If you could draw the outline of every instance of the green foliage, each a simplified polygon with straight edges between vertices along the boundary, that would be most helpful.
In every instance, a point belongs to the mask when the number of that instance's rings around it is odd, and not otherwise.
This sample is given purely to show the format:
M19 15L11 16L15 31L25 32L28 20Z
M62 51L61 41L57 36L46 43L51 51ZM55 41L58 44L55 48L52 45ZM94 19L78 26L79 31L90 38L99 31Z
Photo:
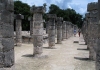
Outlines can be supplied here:
M59 17L64 17L62 18L66 21L69 21L76 25L80 28L82 27L83 20L81 19L83 18L82 15L78 14L80 13L75 13L77 12L73 9L71 9L69 8L64 10L60 9L57 5L51 4L51 6L49 8L49 12L47 13L52 14L56 14L58 18Z
M24 15L24 19L22 21L22 30L29 30L30 29L30 25L28 19L29 16L31 15L30 10L30 6L28 4L24 3L23 3L20 1L14 1L14 11L15 9L14 14L20 14Z
M82 17L83 19L82 15L78 14L80 13L75 13L77 12L73 9L68 9L70 8L66 9L60 9L57 5L53 4L51 4L51 6L49 8L49 12L47 13L52 14L56 14L58 18L59 17L64 17L62 18L66 21L70 21L74 24L79 26L77 27L81 27L83 22L83 21ZM15 9L14 14L20 14L24 15L24 19L22 21L22 30L29 30L30 28L30 22L28 21L28 17L33 15L30 13L30 6L28 4L24 3L20 2L22 1L17 0L15 1L14 2L14 11ZM48 20L46 14L47 14L46 12L43 16L43 18L47 21ZM47 5L45 4L44 4L45 6ZM45 23L44 26L45 28ZM15 27L15 24L14 25Z

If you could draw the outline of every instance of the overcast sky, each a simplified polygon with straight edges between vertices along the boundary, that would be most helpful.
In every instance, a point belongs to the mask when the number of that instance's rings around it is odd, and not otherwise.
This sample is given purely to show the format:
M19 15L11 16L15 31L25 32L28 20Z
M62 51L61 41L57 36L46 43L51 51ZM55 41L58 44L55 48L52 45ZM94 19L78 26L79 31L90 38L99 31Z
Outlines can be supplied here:
M58 6L62 9L70 8L76 10L76 12L82 14L83 15L87 10L87 4L91 2L96 2L99 0L19 0L25 3L28 3L31 7L32 5L41 6L45 3L47 4L47 8L51 5L49 4L54 4Z

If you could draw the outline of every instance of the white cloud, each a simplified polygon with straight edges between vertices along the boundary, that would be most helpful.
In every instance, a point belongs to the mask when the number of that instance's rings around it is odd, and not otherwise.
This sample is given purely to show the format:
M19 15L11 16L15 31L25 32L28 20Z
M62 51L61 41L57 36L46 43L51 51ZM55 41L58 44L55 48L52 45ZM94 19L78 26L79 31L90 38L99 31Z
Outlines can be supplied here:
M73 8L68 4L67 7L71 9Z
M47 4L47 8L51 5L49 4L54 4L59 6L59 7L63 9L70 8L76 10L76 12L81 13L79 14L84 14L87 10L87 4L91 2L96 2L99 0L19 0L26 3L28 3L31 7L33 5L40 6L44 4L45 2Z

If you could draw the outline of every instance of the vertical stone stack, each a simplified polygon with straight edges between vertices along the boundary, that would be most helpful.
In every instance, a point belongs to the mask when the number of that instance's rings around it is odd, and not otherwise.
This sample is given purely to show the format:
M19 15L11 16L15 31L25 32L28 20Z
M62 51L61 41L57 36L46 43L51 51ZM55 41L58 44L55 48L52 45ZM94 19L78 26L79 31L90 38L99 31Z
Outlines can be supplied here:
M13 0L0 0L0 70L9 70L7 69L12 70L14 70L12 68L14 64L14 38L13 40L14 36L14 31L13 27L14 29L13 25L14 13L13 14L14 9L14 5Z
M42 52L43 44L43 18L42 14L45 13L45 6L41 6L37 7L33 6L32 5L31 12L34 13L33 18L34 23L33 21L34 25L33 30L33 40L34 50L33 55L36 57L40 57L43 51Z
M72 37L73 36L74 26L70 21L71 25L70 26L71 28L70 33L70 37Z
M57 17L56 22L57 20L57 44L61 44L62 42L62 25L63 21L62 23L63 19L62 17Z
M68 20L66 23L66 39L68 39L69 35L68 36L69 30L68 32L69 28L68 26L69 26Z
M24 19L24 16L20 14L16 15L15 14L16 24L16 44L17 46L21 46L22 44L22 23L21 25L22 21L21 23L22 19Z
M95 43L96 45L97 32L98 34L97 29L98 29L97 22L98 22L97 17L97 11L98 13L97 8L97 4L98 6L97 2L91 2L93 3L89 3L87 7L87 11L90 12L90 21L89 26L90 32L89 30L90 33L89 34L90 36L89 41L90 39L89 44L89 51L90 49L89 54L89 58L92 60L96 60L96 46Z
M49 31L49 24L47 20L46 25L46 32L48 35Z
M55 45L55 23L56 15L54 14L47 14L48 20L49 18L48 24L49 22L49 31L48 35L49 41L49 48L54 49L52 48L56 48L54 47Z
M96 70L100 70L100 0L98 0L98 7L97 5L98 9L98 28L97 33L98 31L97 36L97 44L96 57Z
M33 21L33 17L29 17L28 19L30 22L30 36L34 35L33 34L33 29L34 25Z
M68 21L67 22L66 24L68 24L66 26L67 30L66 28L67 32L67 38L70 38L72 35L73 30L72 32L73 28L72 27L72 23Z
M88 27L86 19L83 23L82 29L82 33L85 41L85 44L87 44L87 40L88 36L87 31L88 33L87 29L87 25Z
M55 37L57 37L57 22L55 22Z
M63 21L62 28L62 40L66 40L66 21Z
M90 13L87 13L85 14L87 26L87 49L89 49L90 45L90 32L91 30L90 25L90 21L91 17L90 19Z

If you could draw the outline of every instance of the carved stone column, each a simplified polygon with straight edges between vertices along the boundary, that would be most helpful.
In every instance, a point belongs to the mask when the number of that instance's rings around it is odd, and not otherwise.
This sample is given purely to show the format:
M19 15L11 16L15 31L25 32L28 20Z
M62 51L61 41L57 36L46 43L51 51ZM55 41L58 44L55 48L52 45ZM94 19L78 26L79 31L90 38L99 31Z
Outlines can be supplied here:
M21 22L24 17L23 15L19 14L15 16L16 22L16 44L17 46L21 46L22 44L22 27L21 23L23 22Z
M98 30L97 37L97 44L96 57L96 70L100 70L100 0L98 0L98 6L97 4L98 12L98 29L97 32Z
M62 28L62 40L65 40L66 38L66 21L63 21Z
M37 7L33 6L32 5L31 12L34 13L33 18L34 23L33 21L34 25L33 30L34 33L33 34L33 40L34 50L33 55L36 57L40 57L43 52L42 50L43 46L43 18L42 14L45 13L45 7L41 6Z
M61 44L62 42L62 28L63 18L59 17L57 17L56 21L57 19L57 44Z
M95 44L97 36L96 33L97 35L97 24L96 26L97 20L97 3L93 2L95 3L89 3L87 7L88 7L87 10L89 13L90 11L90 21L89 25L90 31L89 31L90 33L89 36L90 34L89 39L89 58L92 60L96 60L96 45ZM96 35L96 36L95 37L95 35Z
M48 35L49 31L49 24L47 20L46 25L46 32Z
M28 19L30 22L30 36L34 35L33 34L33 29L34 25L33 21L33 17L29 17Z
M0 0L0 70L9 70L7 69L11 70L16 70L14 69L13 69L14 63L14 38L13 40L14 36L14 28L13 24L14 16L14 4L13 0Z
M49 40L49 48L51 48L51 49L56 47L54 47L55 45L55 21L56 15L54 14L49 14L47 15L49 20L48 22L49 24L49 32L48 36Z

